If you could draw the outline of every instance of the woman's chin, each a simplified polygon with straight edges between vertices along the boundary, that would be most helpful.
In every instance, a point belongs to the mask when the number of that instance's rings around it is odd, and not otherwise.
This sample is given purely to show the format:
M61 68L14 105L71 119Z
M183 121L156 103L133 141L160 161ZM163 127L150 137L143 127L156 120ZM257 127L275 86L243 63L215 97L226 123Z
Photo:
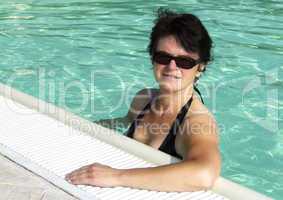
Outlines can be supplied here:
M159 83L160 90L162 91L169 92L171 93L176 92L182 89L181 84L177 82L163 81Z

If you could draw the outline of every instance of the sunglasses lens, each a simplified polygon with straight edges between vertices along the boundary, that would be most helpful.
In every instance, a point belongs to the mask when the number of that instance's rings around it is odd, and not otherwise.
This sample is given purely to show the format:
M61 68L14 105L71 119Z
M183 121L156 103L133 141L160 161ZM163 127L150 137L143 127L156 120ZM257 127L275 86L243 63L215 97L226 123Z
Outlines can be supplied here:
M164 54L158 53L157 52L154 56L154 61L160 64L165 65L169 64L172 58L169 56Z
M195 66L196 65L196 61L192 59L184 58L176 58L176 63L178 67L186 69L189 69Z
M153 57L153 60L157 63L164 65L168 65L171 61L172 60L174 60L176 63L177 67L185 69L190 69L194 67L197 64L195 60L190 58L176 57L174 57L165 53L161 52L156 52Z

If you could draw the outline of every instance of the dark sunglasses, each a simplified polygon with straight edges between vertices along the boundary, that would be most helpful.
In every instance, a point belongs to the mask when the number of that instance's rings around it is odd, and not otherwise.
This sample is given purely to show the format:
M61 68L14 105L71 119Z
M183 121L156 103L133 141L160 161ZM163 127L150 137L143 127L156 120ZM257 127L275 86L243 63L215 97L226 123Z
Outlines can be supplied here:
M194 67L195 65L200 63L200 60L195 60L189 57L181 56L176 56L176 57L164 52L158 51L153 54L153 61L159 64L166 65L167 65L172 61L170 60L174 60L177 66L177 67L185 69L190 69Z

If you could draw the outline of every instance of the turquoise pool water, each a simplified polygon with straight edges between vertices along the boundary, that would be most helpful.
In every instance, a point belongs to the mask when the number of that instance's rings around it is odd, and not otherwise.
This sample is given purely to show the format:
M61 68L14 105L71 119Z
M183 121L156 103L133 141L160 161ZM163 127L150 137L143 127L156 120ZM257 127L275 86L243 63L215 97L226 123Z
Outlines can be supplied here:
M281 199L283 195L283 106L283 58L283 0L261 1L257 0L223 1L196 0L186 1L142 1L138 0L124 1L117 1L63 0L54 1L44 0L25 0L19 1L7 0L0 3L0 59L0 81L13 86L25 92L66 108L90 120L95 120L125 115L133 95L141 88L156 86L152 74L151 66L146 50L149 34L154 16L154 10L161 6L191 12L199 16L207 27L215 43L214 52L215 59L201 79L199 86L206 104L215 115L221 130L221 150L223 158L222 176L277 199Z

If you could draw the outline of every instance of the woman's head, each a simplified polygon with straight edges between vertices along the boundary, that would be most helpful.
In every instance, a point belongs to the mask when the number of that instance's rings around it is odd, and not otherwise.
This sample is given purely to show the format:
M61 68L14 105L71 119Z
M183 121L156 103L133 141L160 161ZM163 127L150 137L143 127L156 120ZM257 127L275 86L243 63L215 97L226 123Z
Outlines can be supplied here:
M158 16L156 20L155 19L155 24L152 30L150 38L150 42L148 46L148 51L151 57L151 58L156 50L159 40L164 37L171 35L175 37L177 41L181 44L184 49L188 52L198 53L199 56L202 63L205 65L212 60L211 53L212 41L207 31L199 19L195 16L191 14L186 13L182 13L178 14L168 10L160 9L158 11Z
M178 88L189 85L197 80L201 72L205 70L206 65L211 59L211 53L210 53L212 42L205 28L197 17L191 14L179 14L166 10L158 9L158 17L155 22L150 38L150 42L148 46L148 51L151 57L152 63L154 64L155 76L158 82L170 86L172 90L173 87L175 91L178 84ZM172 75L177 79L169 79L168 75Z

